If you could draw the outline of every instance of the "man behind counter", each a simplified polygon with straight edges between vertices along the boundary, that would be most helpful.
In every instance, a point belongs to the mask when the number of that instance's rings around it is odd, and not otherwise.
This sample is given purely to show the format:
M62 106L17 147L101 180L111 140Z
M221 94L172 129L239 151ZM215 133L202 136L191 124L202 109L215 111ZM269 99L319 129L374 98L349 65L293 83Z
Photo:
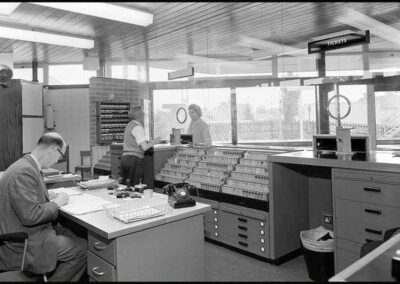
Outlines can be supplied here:
M191 104L188 106L189 114L191 121L186 132L193 135L193 145L202 146L211 146L212 142L211 138L210 131L208 124L202 119L201 120L202 112L201 107L195 104Z
M86 240L76 236L68 229L57 223L58 213L58 208L68 203L69 198L67 194L61 193L55 196L49 196L41 173L41 169L49 168L63 157L66 147L64 139L57 132L50 132L42 135L33 151L18 160L6 169L0 179L0 233L26 232L29 236L24 271L36 274L44 274L50 272L48 281L78 281L86 269L86 256L87 244ZM6 243L0 247L0 270L4 271L13 270L19 270L23 253L23 244Z
M124 132L123 147L123 151L121 161L121 170L122 184L126 184L127 179L131 179L131 185L136 185L143 179L144 173L144 152L155 145L160 143L161 139L159 136L152 141L146 141L145 132L143 127L144 117L144 113L142 110L141 106L134 106L129 112L130 121L127 125Z

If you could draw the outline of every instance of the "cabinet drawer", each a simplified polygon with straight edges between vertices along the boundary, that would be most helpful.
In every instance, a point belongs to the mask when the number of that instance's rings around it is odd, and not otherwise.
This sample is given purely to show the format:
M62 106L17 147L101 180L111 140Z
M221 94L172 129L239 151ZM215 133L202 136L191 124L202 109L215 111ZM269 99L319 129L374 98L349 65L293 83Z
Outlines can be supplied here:
M333 168L333 177L339 179L357 180L362 181L372 182L379 183L383 183L400 184L400 178L399 174L395 173L378 171L368 170L361 170L343 169Z
M334 179L333 190L334 188L334 197L336 198L353 200L363 202L372 203L391 206L396 207L400 207L400 184L398 185L362 181L343 179Z
M219 238L219 225L218 225L208 222L205 221L204 224L204 231L205 237L206 237L218 240Z
M232 246L264 257L269 257L269 246L268 244L262 245L264 244L259 244L244 240L234 236L224 233L220 233L221 240L225 243Z
M368 240L382 240L384 233L387 228L378 225L358 222L345 219L337 218L336 221L336 237L344 239L362 244L366 243Z
M337 249L335 253L336 253L337 269L336 273L337 273L348 267L350 265L359 259L359 254L342 249Z
M361 243L355 242L340 238L336 238L335 240L336 244L336 247L339 248L347 250L355 253L360 254L362 245Z
M113 240L109 240L96 235L92 232L88 231L88 241L89 251L90 251L99 256L110 263L114 265L116 265L116 256L115 241Z
M259 216L260 219L253 218L246 215L245 216L246 212L241 212L244 213L244 214L240 215L236 213L229 212L224 209L222 209L220 213L220 223L229 226L241 229L247 231L257 231L261 233L262 235L262 230L266 235L267 225L267 220L266 216Z
M89 251L87 255L87 272L90 278L92 278L97 281L116 281L116 271L114 266L106 262L102 259Z
M219 223L220 216L218 215L216 215L204 214L204 219L205 221L217 224Z
M400 208L385 206L372 203L366 203L349 200L337 199L335 201L336 215L337 217L369 224L376 224L387 228L400 226Z
M244 230L244 227L240 228L237 226L228 226L224 223L221 223L219 230L220 233L228 234L232 236L236 237L240 240L247 242L252 242L257 244L264 245L268 246L269 242L269 237L267 233L264 229L252 231L253 230Z

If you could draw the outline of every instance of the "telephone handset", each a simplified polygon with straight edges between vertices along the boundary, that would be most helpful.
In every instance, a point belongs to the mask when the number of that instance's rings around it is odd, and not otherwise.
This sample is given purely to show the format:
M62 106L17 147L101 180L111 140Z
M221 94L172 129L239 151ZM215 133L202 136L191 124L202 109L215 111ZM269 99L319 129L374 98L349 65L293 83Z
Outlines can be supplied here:
M165 186L164 186L163 190L164 194L168 194L168 200L170 205L174 208L182 208L186 207L195 206L196 204L195 200L190 196L190 190L194 188L193 186L187 183L178 183L174 184L169 184Z

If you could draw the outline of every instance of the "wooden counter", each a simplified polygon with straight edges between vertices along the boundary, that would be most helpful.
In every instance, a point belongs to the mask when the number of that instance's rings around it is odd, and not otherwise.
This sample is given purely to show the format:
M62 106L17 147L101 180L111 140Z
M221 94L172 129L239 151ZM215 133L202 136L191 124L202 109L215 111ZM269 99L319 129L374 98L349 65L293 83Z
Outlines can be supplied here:
M367 153L365 156L365 161L359 160L349 157L344 157L335 159L318 157L318 155L312 151L298 151L294 152L279 154L269 157L269 161L273 162L294 164L326 167L335 168L333 167L341 168L365 170L369 170L393 172L400 172L400 157L392 157L395 152L389 151L377 151L373 153Z

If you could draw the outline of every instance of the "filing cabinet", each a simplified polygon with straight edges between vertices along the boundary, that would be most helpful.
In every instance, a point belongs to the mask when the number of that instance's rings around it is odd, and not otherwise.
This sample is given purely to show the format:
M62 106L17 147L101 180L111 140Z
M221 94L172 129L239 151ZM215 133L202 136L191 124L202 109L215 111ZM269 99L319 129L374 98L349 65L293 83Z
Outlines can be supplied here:
M194 199L198 202L211 205L212 210L205 213L204 214L204 235L205 237L210 239L219 240L219 235L220 217L219 202L202 198L200 197L194 197Z
M360 257L361 246L368 241L377 240L382 240L384 235L385 231L391 228L400 226L400 179L399 174L373 171L364 171L345 169L333 169L333 190L334 212L334 228L336 240L335 243L335 253L336 273L342 270L355 261Z
M111 156L111 175L113 175L116 177L120 177L121 175L121 168L120 163L121 165L122 152L123 148L122 143L120 144L113 143L115 144L111 144L110 148Z
M114 102L96 102L96 121L97 139L97 143L102 145L106 144L110 144L114 142L123 142L124 129L129 122L129 117L128 113L130 108L130 103L126 102L122 102L118 103Z
M116 281L116 245L115 240L109 240L101 237L90 231L88 233L88 244L87 267L87 272L92 281Z
M269 251L269 235L268 216L268 212L220 202L220 239L227 244L241 249L266 258L270 258Z

